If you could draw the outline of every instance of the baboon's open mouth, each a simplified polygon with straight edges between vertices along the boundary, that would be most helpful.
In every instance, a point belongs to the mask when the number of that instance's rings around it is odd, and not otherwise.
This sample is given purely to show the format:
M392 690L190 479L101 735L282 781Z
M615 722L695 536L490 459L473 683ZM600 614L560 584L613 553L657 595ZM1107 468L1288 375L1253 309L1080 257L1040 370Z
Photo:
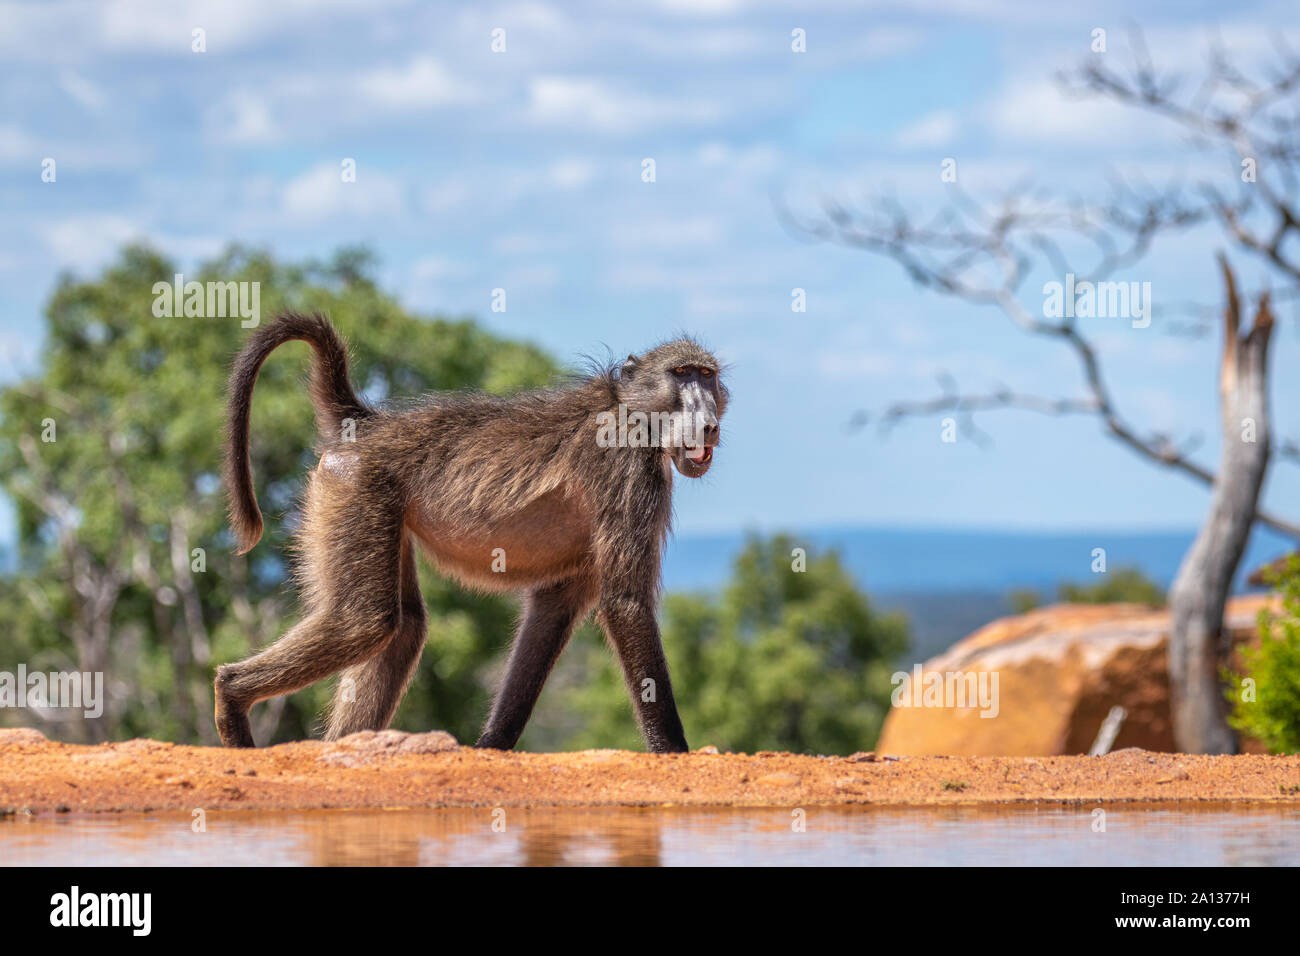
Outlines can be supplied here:
M684 476L695 478L700 477L708 471L713 458L714 446L705 446L696 447L679 447L671 457L677 470Z

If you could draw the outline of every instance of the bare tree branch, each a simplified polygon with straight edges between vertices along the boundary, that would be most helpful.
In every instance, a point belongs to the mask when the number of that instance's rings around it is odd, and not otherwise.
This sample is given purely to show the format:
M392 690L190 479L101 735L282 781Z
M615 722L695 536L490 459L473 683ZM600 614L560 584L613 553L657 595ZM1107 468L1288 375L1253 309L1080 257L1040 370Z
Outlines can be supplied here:
M1094 57L1059 79L1068 94L1100 97L1153 112L1194 135L1201 145L1213 145L1255 165L1256 177L1231 198L1216 184L1154 186L1135 176L1112 174L1109 200L1099 205L1018 184L991 204L981 204L951 183L952 202L928 221L920 222L893 199L881 199L855 210L832 199L824 200L820 216L802 221L783 207L777 210L786 226L812 238L870 251L896 261L917 285L971 303L996 307L1021 330L1063 343L1076 356L1086 395L1073 399L1047 399L1002 389L990 394L959 395L949 390L935 400L895 403L877 417L891 425L900 418L946 410L961 415L964 431L983 444L987 439L971 418L973 411L1018 407L1050 414L1094 414L1100 418L1108 435L1144 459L1213 486L1215 473L1191 459L1188 446L1159 433L1146 434L1119 408L1103 371L1096 347L1073 318L1053 318L1030 311L1022 300L1027 277L1038 266L1058 275L1073 273L1079 282L1102 282L1145 257L1158 235L1213 222L1240 248L1265 262L1289 281L1284 298L1300 296L1300 265L1288 241L1300 228L1300 214L1285 198L1300 177L1300 111L1280 111L1300 90L1300 59L1284 48L1266 77L1252 79L1233 67L1221 48L1212 49L1204 81L1188 95L1182 78L1157 72L1140 34L1135 30L1127 72L1110 57ZM1300 540L1300 524L1261 511L1259 522ZM1207 333L1219 308L1205 306L1195 332ZM1284 442L1279 458L1300 463L1300 445ZM1248 296L1262 304L1267 288Z

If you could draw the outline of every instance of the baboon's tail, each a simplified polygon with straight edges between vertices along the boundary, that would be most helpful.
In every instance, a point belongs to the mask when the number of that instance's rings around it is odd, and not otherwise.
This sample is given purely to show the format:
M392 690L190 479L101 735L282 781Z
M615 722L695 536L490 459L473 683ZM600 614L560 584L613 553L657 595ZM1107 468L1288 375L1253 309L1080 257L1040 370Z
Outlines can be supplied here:
M262 534L263 522L254 492L249 453L249 436L252 391L261 365L273 350L288 341L299 340L309 342L315 353L310 380L310 393L315 409L318 428L323 436L337 436L344 419L360 420L374 414L355 394L350 382L346 347L334 328L324 316L283 313L258 329L234 360L229 385L225 470L231 523L238 543L238 553L246 553L256 545Z

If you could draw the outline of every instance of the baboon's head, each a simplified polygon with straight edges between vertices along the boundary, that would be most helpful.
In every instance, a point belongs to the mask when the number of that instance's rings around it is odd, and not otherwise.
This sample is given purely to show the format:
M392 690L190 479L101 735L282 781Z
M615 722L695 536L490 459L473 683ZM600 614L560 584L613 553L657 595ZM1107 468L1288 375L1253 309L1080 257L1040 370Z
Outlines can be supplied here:
M707 473L720 438L720 420L725 411L728 394L720 379L721 367L716 358L696 343L687 338L662 345L640 356L629 355L619 371L619 396L629 413L642 412L658 420L659 445L682 476L696 478Z

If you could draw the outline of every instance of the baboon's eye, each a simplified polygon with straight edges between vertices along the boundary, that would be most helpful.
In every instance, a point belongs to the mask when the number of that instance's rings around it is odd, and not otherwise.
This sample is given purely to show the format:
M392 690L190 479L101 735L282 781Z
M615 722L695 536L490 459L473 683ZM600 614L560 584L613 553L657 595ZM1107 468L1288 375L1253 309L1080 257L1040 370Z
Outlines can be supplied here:
M713 375L713 370L707 367L701 367L700 372L701 376L705 377L709 377Z
M686 367L678 367L673 369L673 373L676 375L681 376L686 374Z

